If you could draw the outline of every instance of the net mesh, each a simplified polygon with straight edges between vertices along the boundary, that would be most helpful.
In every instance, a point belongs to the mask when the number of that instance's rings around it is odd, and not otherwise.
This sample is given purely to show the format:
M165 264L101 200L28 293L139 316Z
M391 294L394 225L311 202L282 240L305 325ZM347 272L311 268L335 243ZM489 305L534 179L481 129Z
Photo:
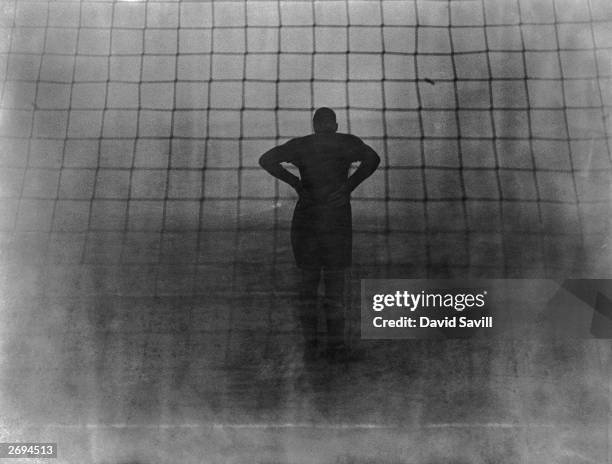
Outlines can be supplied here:
M612 6L607 0L315 1L48 1L6 0L2 5L0 153L3 254L7 261L53 263L55 273L71 265L96 265L126 292L143 285L146 292L188 293L208 287L202 275L228 276L213 285L262 290L261 272L271 272L270 286L283 287L292 264L288 234L295 194L257 167L258 156L272 146L310 131L312 110L323 105L336 109L340 130L360 136L382 156L381 168L353 194L354 260L363 275L417 275L484 274L488 276L549 276L561 271L601 272L610 216L610 57L612 49Z

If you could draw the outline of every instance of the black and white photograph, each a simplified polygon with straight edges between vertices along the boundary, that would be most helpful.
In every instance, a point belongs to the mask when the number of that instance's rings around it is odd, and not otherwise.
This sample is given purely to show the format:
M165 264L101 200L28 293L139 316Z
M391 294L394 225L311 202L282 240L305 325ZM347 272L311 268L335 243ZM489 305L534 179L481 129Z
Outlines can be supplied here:
M22 464L612 464L612 0L0 0L0 462Z

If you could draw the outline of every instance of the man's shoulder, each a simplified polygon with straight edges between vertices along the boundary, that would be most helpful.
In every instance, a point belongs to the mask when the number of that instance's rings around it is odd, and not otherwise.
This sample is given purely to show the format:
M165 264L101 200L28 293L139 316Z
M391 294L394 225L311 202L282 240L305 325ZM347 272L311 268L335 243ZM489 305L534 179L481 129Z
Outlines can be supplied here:
M309 135L297 137L292 138L285 143L284 145L285 147L294 149L303 147L308 146L311 142L313 136Z
M338 149L352 149L361 146L364 142L358 137L351 134L335 132L336 133L316 134L316 133L290 139L284 145L285 148L295 151L299 151L300 149L309 150L316 146L321 144L328 145L330 144Z
M355 145L362 144L363 142L360 138L354 135L346 133L336 133L340 141L346 144L351 145Z
M307 142L313 138L314 134L310 134L308 135L291 138L287 143L298 144Z

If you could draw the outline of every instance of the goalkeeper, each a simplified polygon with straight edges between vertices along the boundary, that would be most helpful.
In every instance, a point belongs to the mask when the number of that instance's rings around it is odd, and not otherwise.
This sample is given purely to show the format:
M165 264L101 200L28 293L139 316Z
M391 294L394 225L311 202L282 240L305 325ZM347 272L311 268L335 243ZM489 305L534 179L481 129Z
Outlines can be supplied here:
M293 187L299 196L292 220L291 241L296 264L301 271L300 306L300 320L306 344L304 359L314 359L318 353L317 330L317 291L322 274L324 285L324 305L327 324L327 355L334 360L346 353L344 338L344 295L345 269L351 265L352 229L350 194L362 182L374 172L380 163L380 159L376 152L356 136L338 133L335 113L330 108L320 108L314 113L313 124L314 134L293 139L266 152L259 160L261 167L277 178ZM283 162L294 164L299 170L299 178L281 166ZM360 162L359 167L349 176L350 167L353 162Z

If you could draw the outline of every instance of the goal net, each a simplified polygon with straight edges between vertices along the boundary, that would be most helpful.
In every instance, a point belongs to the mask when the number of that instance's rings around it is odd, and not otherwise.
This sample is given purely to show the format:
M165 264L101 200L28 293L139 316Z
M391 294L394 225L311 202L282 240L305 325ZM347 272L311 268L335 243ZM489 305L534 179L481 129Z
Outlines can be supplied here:
M291 266L288 232L295 194L261 170L256 162L264 151L295 136L310 133L313 109L327 105L337 112L340 130L359 136L382 156L380 169L353 193L355 263L363 269L395 270L402 276L469 274L493 276L547 276L578 269L600 273L608 241L610 209L610 139L612 4L607 0L531 0L111 1L6 0L2 5L0 146L3 245L7 259L63 264L147 265L244 266L254 273L261 269L284 270Z

